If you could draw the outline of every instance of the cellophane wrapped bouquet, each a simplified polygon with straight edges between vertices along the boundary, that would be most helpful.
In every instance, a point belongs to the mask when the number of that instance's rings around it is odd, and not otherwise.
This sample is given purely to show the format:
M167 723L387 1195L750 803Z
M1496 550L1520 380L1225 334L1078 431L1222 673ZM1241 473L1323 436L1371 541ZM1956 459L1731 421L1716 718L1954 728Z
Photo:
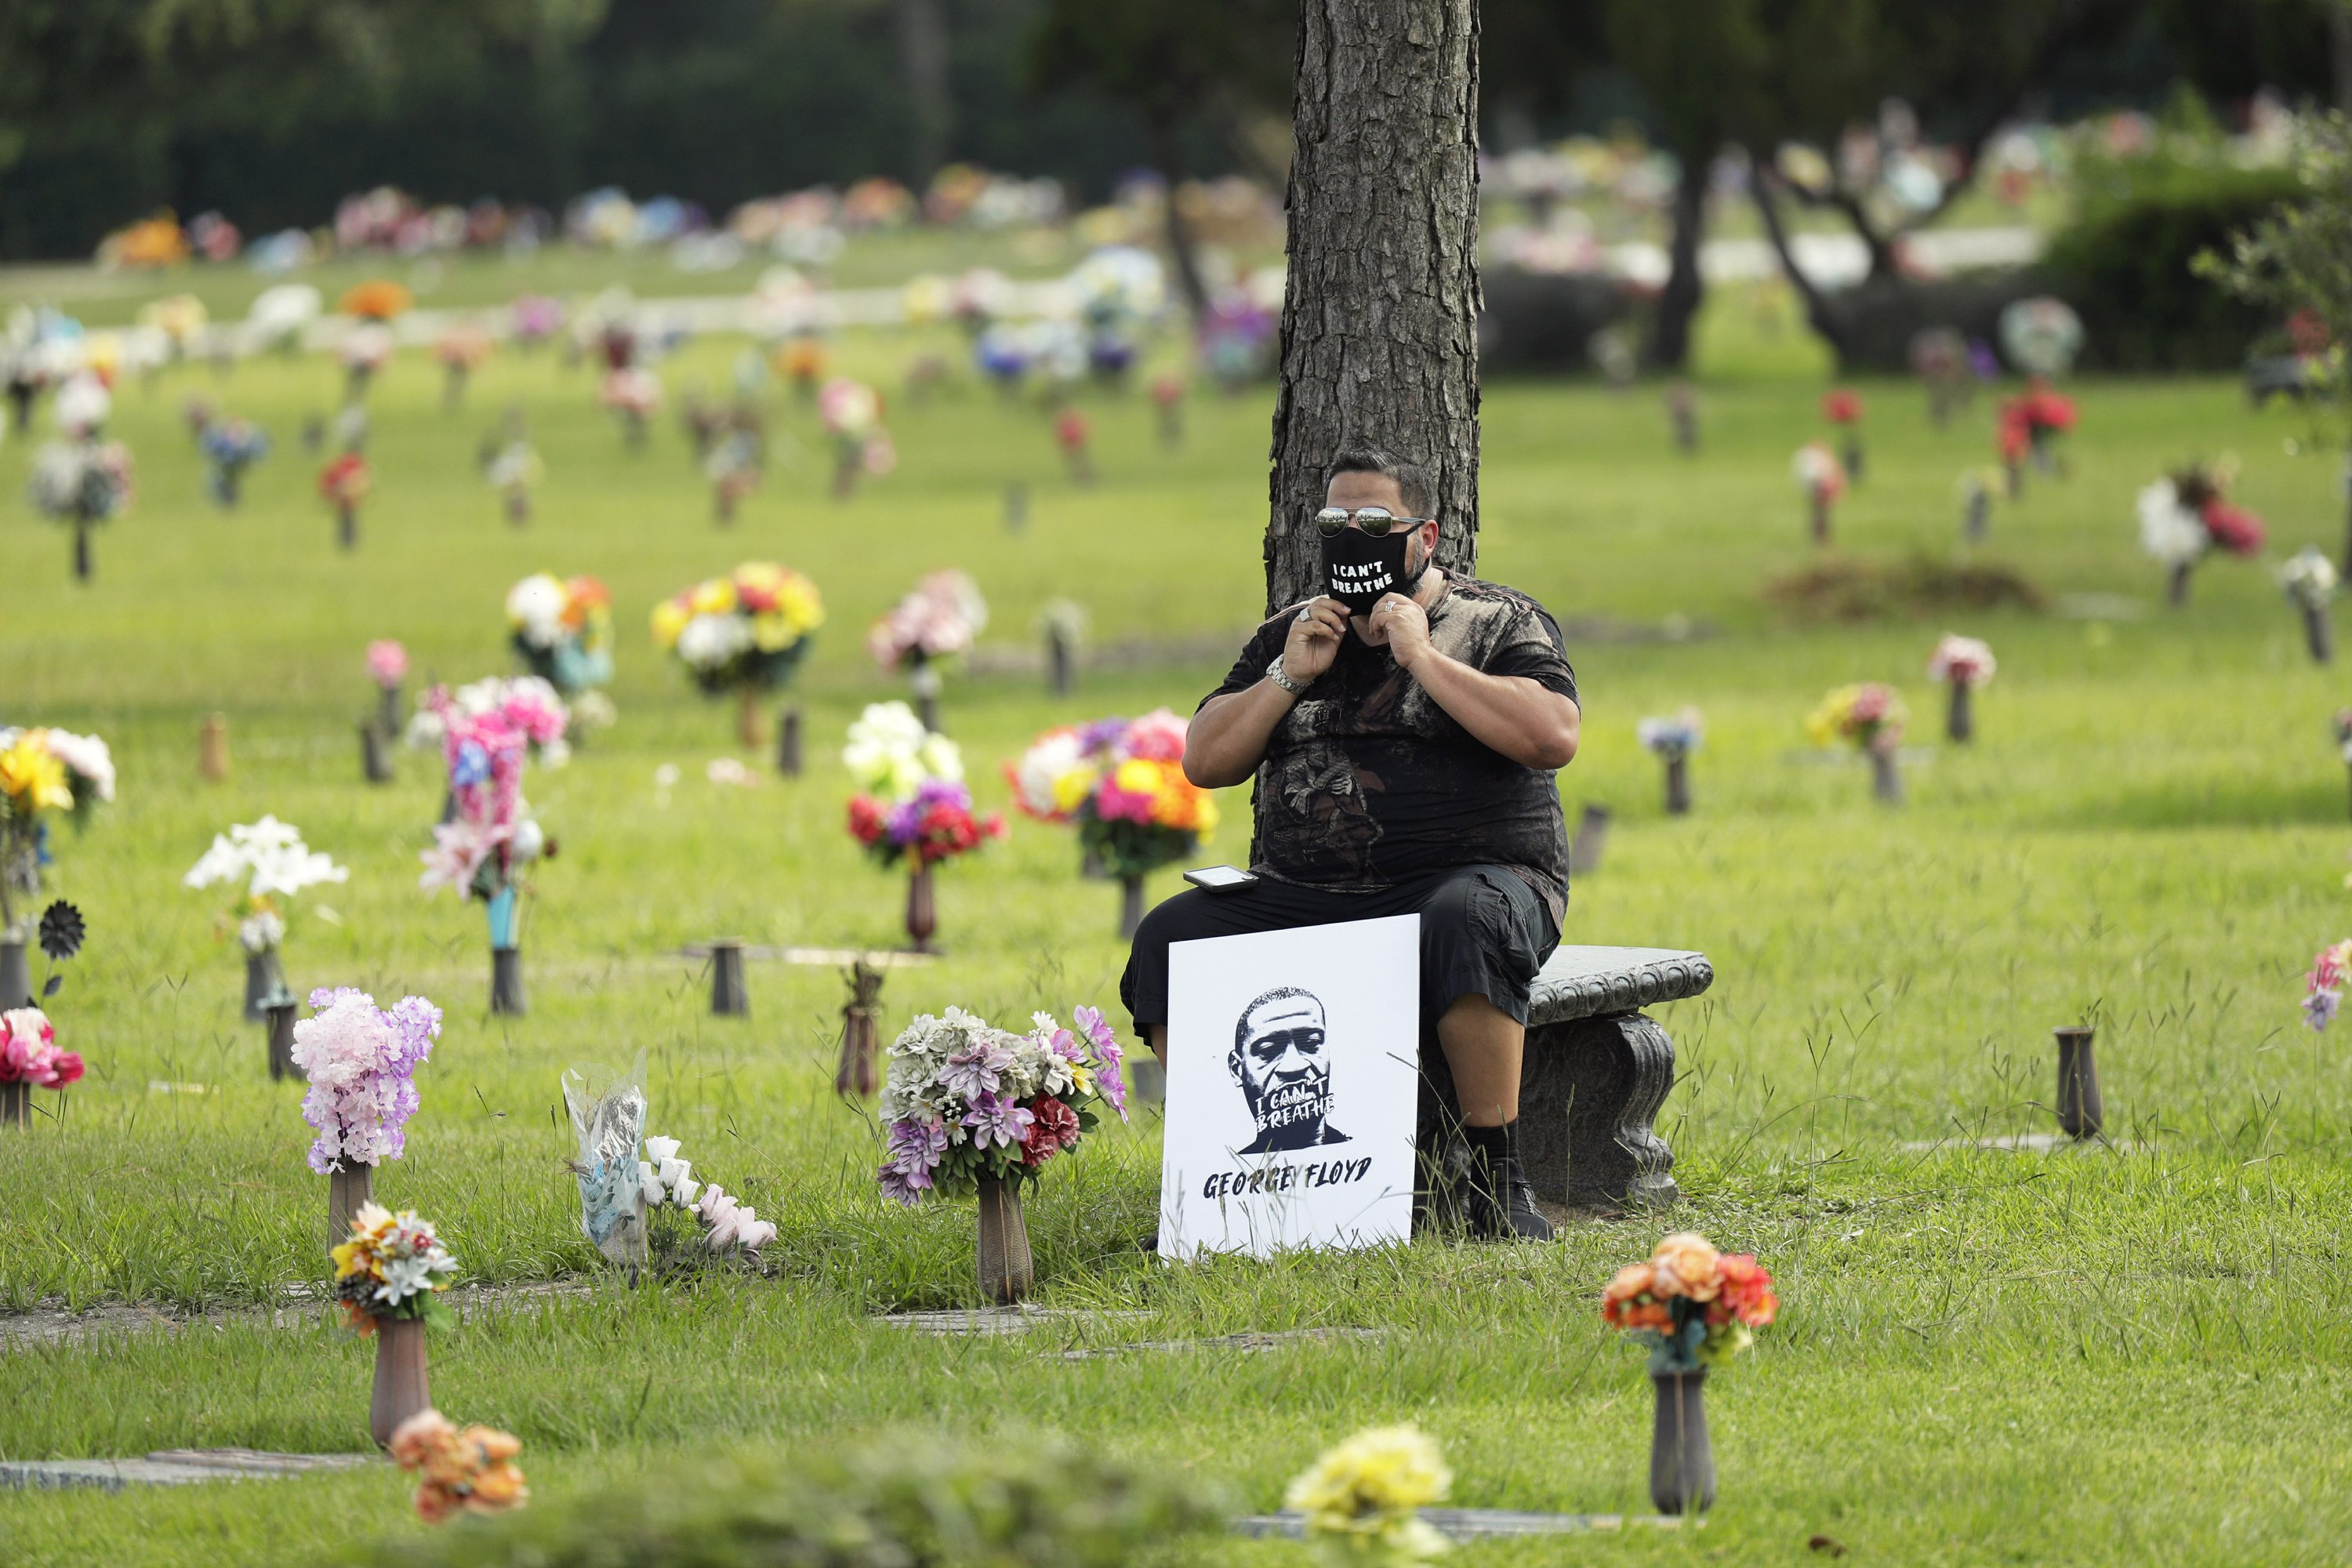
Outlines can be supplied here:
M559 577L542 572L524 578L510 589L504 604L513 649L530 671L573 702L610 681L613 676L611 595L603 583L593 576Z
M810 649L812 634L824 623L824 608L816 585L804 574L773 563L755 562L740 564L731 574L702 582L657 605L652 615L652 633L658 647L674 655L699 688L713 695L746 688L770 689L782 687Z
M986 840L1005 837L1002 814L975 816L959 748L949 739L928 731L906 702L869 704L851 728L843 760L858 789L848 806L848 826L853 836L885 867L910 858L920 868L979 848Z
M1017 762L1005 765L1019 810L1039 821L1076 826L1082 846L1115 877L1136 877L1190 857L1213 835L1220 818L1213 795L1193 784L1181 769L1188 722L1164 708L1135 720L1114 718L1050 731L1037 738Z
M877 1174L883 1194L912 1207L929 1194L967 1195L982 1177L1015 1183L1034 1179L1047 1161L1076 1147L1097 1123L1096 1106L1104 1104L1126 1120L1123 1054L1110 1027L1097 1009L1082 1005L1075 1011L1076 1030L1063 1027L1045 1013L1033 1014L1033 1028L1024 1035L993 1027L982 1018L950 1005L943 1016L919 1016L888 1048L889 1066L878 1111L886 1124L887 1157Z
M352 1218L351 1238L331 1249L335 1270L334 1297L344 1307L349 1326L364 1337L374 1333L380 1321L422 1321L438 1327L451 1326L455 1319L437 1299L457 1271L457 1260L442 1246L431 1224L409 1210L395 1214L373 1202L362 1204Z
M1652 1349L1652 1373L1671 1374L1725 1365L1753 1342L1752 1330L1771 1323L1779 1307L1770 1274L1749 1254L1724 1254L1696 1233L1676 1233L1661 1240L1649 1261L1622 1268L1604 1289L1602 1319Z
M377 1008L371 994L349 988L320 988L308 998L314 1016L295 1023L291 1058L310 1084L301 1111L318 1135L307 1155L311 1169L321 1175L353 1165L378 1165L401 1157L404 1151L404 1123L419 1105L414 1073L428 1058L441 1027L442 1011L422 996L406 996L388 1010Z

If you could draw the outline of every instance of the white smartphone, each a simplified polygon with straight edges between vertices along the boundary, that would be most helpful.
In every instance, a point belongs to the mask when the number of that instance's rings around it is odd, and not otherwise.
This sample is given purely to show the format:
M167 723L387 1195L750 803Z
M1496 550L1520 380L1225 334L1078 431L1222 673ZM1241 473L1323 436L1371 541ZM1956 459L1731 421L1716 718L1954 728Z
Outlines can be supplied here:
M1254 886L1260 879L1253 873L1226 864L1188 870L1183 873L1184 879L1192 885L1213 892L1229 892Z

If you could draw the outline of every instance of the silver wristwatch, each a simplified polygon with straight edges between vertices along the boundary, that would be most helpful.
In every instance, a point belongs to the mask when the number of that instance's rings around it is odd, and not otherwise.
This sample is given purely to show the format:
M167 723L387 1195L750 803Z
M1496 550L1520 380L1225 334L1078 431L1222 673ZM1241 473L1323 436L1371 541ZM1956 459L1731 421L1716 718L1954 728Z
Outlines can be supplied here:
M1307 685L1296 680L1288 676L1284 668L1281 657L1277 656L1267 667L1266 677L1286 692L1295 697L1303 695L1307 690Z

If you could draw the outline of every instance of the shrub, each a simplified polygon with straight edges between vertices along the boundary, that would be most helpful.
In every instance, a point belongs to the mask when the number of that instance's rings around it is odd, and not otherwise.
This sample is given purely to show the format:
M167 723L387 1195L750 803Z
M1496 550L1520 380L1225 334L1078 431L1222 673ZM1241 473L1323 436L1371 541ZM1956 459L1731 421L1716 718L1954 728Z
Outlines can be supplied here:
M2104 368L2134 371L2234 368L2242 363L2251 342L2273 323L2262 310L2229 296L2190 270L2193 259L2205 250L2228 251L2230 237L2302 193L2291 169L2247 169L2168 153L2126 162L2102 161L2086 164L2080 174L2081 206L2075 220L2054 237L2042 265L2055 289L2083 316L2087 334L2085 362Z
M1219 1518L1209 1497L1163 1468L1135 1474L1063 1440L1003 1438L959 1450L908 1435L856 1447L793 1453L751 1450L718 1455L490 1520L467 1521L423 1540L386 1545L377 1560L423 1568L942 1568L985 1563L990 1568L1106 1568L1150 1558L1152 1546L1205 1528Z

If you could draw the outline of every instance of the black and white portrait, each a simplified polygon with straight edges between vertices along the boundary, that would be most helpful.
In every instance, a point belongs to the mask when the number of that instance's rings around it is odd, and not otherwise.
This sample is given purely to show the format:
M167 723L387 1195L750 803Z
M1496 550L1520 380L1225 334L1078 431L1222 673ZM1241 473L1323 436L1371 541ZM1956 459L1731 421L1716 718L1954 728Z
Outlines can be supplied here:
M1281 986L1256 996L1237 1019L1227 1069L1247 1101L1257 1136L1240 1152L1252 1154L1346 1143L1349 1136L1330 1124L1332 1050L1326 1008L1317 996L1301 987Z

